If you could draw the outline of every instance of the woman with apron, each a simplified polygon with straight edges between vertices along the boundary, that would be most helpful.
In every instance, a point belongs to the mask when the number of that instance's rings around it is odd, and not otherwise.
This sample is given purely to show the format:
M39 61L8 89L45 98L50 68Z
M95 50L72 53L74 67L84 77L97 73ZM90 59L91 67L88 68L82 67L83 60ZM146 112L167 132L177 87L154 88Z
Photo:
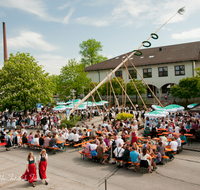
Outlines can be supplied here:
M24 179L25 181L29 181L29 183L32 183L32 186L35 187L35 182L37 182L36 166L36 157L33 156L33 152L30 152L27 158L27 168L25 172L21 177L21 179Z
M41 180L45 180L45 184L48 185L46 174L47 161L48 157L48 156L45 149L42 149L41 153L40 153L38 161L38 165L39 173Z

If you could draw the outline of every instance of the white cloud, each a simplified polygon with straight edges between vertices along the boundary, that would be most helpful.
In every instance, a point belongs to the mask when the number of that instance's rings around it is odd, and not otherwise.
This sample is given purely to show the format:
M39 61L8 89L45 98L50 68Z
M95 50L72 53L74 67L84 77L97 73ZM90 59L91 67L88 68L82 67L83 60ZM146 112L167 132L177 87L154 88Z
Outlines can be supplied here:
M71 8L68 14L64 19L64 21L63 22L63 18L54 17L50 15L47 11L47 6L45 5L43 0L0 0L0 7L13 8L21 10L27 12L31 14L37 15L40 19L47 21L59 22L62 23L67 24L70 17L74 10L72 9ZM66 3L63 7L63 9L67 7L69 5L67 4Z
M70 5L69 1L68 3L67 3L62 6L58 7L59 10L63 10L64 9Z
M23 11L28 12L32 14L34 14L40 17L41 19L49 21L54 21L59 22L59 20L50 16L46 11L46 7L42 0L9 0L0 0L0 6L10 8L15 8Z
M69 20L71 16L75 10L74 8L71 8L67 16L64 18L63 23L64 24L68 24Z
M17 37L9 38L7 39L8 47L11 48L22 48L26 47L27 48L31 48L38 49L46 51L53 51L58 48L54 46L44 41L44 40L41 34L35 32L27 31L21 31L19 36Z
M58 55L47 54L44 54L40 55L36 55L34 56L36 60L37 60L39 65L43 65L44 66L44 70L49 73L52 74L60 74L60 72L61 68L67 64L69 59L70 58L66 58Z
M139 27L143 25L147 22L150 22L156 25L159 25L164 23L182 7L186 6L185 7L186 12L182 15L176 15L169 23L174 23L183 21L187 19L190 15L200 10L200 0L181 0L183 1L177 0L165 0L161 1L147 0L116 0L115 5L112 11L108 15L101 18L80 17L76 21L83 24L99 26L106 26L114 24L121 26L133 25Z
M80 17L76 19L77 22L82 24L91 25L99 27L106 26L110 25L108 21L104 18L100 19L96 19L85 17Z
M181 33L177 34L179 33L173 34L172 35L172 39L179 39L177 40L181 39L179 40L186 39L196 39L200 40L200 28L195 28L197 29L193 29L189 31L185 31Z

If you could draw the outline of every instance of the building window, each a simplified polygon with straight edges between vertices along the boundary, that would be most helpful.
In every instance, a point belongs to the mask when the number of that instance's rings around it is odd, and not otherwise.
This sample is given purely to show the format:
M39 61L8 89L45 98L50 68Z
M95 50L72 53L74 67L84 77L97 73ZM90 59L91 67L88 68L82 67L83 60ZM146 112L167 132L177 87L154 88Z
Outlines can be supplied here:
M152 69L150 68L146 69L143 69L143 78L151 78L152 76Z
M185 75L185 66L183 65L179 66L175 66L175 76Z
M137 77L137 73L136 70L129 70L129 75L130 73L129 79L131 79L130 76L134 79L138 78Z
M159 77L163 77L168 76L168 68L166 67L159 67L158 70L159 73Z
M115 74L116 77L118 77L122 78L122 71L116 71Z

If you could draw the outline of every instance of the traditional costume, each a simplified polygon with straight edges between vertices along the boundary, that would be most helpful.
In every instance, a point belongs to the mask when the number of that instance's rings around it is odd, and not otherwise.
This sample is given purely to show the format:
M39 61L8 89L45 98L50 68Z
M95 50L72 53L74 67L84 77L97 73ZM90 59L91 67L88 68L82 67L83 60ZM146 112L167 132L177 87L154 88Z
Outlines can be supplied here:
M132 130L131 135L131 143L132 145L135 141L137 144L137 138L135 130L134 133Z
M6 142L6 143L5 147L8 148L9 148L13 145L12 144L11 138L9 134L6 134L5 138Z
M46 172L47 162L45 158L40 154L39 157L38 162L39 160L39 172L40 178L43 179L41 180L46 179ZM49 155L45 154L46 158L48 158L48 156Z
M32 159L31 159L28 161L27 161L29 172L26 170L25 172L21 177L21 179L24 179L25 181L29 181L29 183L37 182L37 177L35 163L36 163L36 159L34 156L34 160Z

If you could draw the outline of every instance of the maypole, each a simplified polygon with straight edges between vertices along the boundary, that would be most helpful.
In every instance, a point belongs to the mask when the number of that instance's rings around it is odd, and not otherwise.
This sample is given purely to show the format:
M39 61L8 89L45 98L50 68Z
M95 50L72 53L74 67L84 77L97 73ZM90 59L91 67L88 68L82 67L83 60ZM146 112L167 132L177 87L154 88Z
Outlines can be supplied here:
M94 93L101 85L107 81L109 77L119 69L126 61L130 60L130 59L134 54L137 55L141 56L142 54L142 52L138 50L143 46L146 47L150 47L151 45L151 44L148 40L152 38L154 39L158 39L158 35L156 33L163 27L174 17L178 14L183 14L184 10L185 11L184 7L182 8L181 8L168 20L158 29L148 37L146 41L143 41L141 45L135 50L130 54L129 54L127 58L118 65L112 72L113 73L111 73L102 80L91 92L91 94L89 93L74 107L73 108L70 112L70 114L74 112L86 99L90 97L90 95ZM149 45L147 46L144 44L148 43ZM160 105L162 106L161 103Z

